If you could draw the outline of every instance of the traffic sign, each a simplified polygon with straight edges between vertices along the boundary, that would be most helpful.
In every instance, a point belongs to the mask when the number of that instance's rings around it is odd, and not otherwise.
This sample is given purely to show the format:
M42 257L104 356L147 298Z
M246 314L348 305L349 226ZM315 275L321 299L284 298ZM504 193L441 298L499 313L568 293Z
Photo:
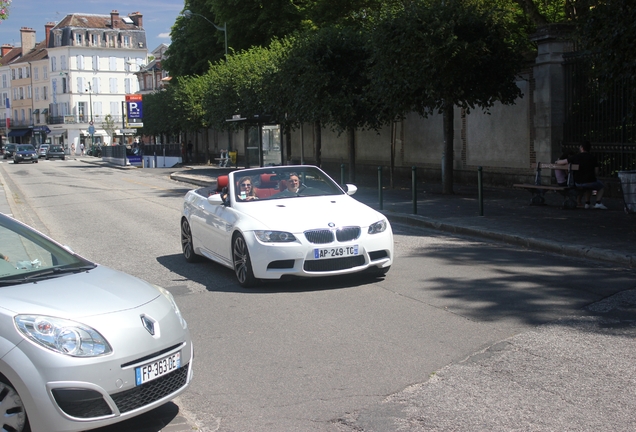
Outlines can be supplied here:
M95 132L95 127L91 124L88 129L89 134L93 135Z

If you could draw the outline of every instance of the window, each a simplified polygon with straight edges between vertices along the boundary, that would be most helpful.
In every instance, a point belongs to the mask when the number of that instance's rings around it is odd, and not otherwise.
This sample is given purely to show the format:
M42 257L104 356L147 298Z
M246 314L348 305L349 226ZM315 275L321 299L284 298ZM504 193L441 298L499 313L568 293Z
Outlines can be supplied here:
M112 57L109 57L109 70L114 71L118 70L117 69L117 59L118 58L110 56Z
M97 77L93 77L92 84L92 88L93 94L97 94L100 93L100 79Z
M92 69L96 71L100 70L99 69L99 56L95 55L92 58Z
M47 86L43 86L42 91L42 99L44 100L48 100L48 88Z
M22 79L23 77L23 68L18 68L18 79Z
M25 68L25 76L26 78L30 78L30 67L28 66L26 67Z
M57 71L57 58L55 57L51 57L51 71L53 72Z
M32 86L30 85L28 86L27 87L27 99L32 99Z
M35 89L35 101L39 101L40 99L40 89L41 88L37 87Z
M35 80L39 80L39 68L37 67L36 66L33 70L34 81Z
M120 112L120 103L116 102L110 102L110 111L111 115L115 116L119 116Z
M77 111L79 117L79 121L82 122L87 122L89 121L87 109L87 102L78 102L78 106Z
M131 70L131 66L132 60L130 57L126 57L124 61L125 66L125 70L126 72L130 72Z
M7 78L7 74L2 74L2 86L3 88L7 88L8 86Z
M75 45L77 46L81 46L83 42L83 34L79 33L76 33L75 36Z
M66 56L65 55L61 55L60 58L60 66L61 70L68 70L67 61Z
M28 110L28 118L30 123L34 122L33 121L33 117L32 110L30 107Z
M13 100L16 100L17 98L17 88L13 88L12 91L13 89Z
M26 120L25 110L23 109L21 109L21 118L22 122L25 122Z
M16 78L16 73L15 69L13 69L11 70L12 78L10 79L15 80Z
M7 92L3 92L5 93L2 93L2 104L4 107L5 108L10 108L10 104L9 95Z
M19 87L18 90L19 95L19 99L24 99L24 87Z
M76 84L77 84L77 88L76 86L78 92L86 92L88 91L88 87L85 82L85 79L82 77L77 77Z
M94 46L99 46L100 40L99 35L95 34L91 34L90 37L91 45Z
M82 55L78 55L76 56L77 68L79 70L84 70L85 67L84 62L84 56Z
M46 80L48 79L48 69L47 65L45 65L42 67L43 73L43 79Z
M126 78L124 79L125 93L128 94L132 93L131 82L132 81L128 78Z
M130 47L130 36L123 36L123 46L126 47Z
M110 78L109 81L109 87L110 93L114 94L118 93L117 88L117 79L115 78Z

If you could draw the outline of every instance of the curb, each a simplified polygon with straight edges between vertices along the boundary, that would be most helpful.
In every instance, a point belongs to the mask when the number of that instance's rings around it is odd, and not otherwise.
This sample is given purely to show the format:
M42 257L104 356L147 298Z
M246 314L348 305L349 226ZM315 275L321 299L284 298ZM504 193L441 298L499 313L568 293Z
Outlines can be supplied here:
M629 255L623 255L610 250L603 249L579 245L565 245L552 241L518 236L502 232L491 230L484 230L464 226L445 223L421 216L417 216L398 214L387 212L383 212L389 220L409 225L431 228L451 233L469 235L500 241L508 244L525 247L525 248L550 252L573 257L602 261L619 265L630 268L636 267L636 257Z

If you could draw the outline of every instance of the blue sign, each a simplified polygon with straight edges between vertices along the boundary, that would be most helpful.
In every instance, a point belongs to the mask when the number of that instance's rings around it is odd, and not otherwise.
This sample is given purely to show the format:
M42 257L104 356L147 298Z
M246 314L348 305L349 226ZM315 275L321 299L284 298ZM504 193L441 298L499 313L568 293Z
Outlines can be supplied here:
M142 101L134 101L130 102L131 101L127 102L128 106L127 114L129 119L143 119Z
M95 132L95 127L92 125L90 125L88 129L89 134L93 135Z
M127 156L127 159L131 166L140 166L142 165L141 156Z

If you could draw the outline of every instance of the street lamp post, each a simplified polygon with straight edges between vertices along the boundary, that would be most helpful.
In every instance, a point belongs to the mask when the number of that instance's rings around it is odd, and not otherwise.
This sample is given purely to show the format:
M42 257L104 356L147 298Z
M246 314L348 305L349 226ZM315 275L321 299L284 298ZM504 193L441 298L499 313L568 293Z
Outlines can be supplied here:
M89 126L88 130L91 135L91 150L94 150L94 130L95 132L94 125L93 117L92 96L92 87L90 82L87 82L88 86L89 98L89 111L90 119Z
M207 21L211 24L219 31L220 31L224 32L225 54L226 58L228 53L227 32L227 23L225 23L222 27L217 25L211 21L206 17L203 15L196 13L192 12L189 10L184 10L182 14L185 18L189 19L194 15L201 17Z

